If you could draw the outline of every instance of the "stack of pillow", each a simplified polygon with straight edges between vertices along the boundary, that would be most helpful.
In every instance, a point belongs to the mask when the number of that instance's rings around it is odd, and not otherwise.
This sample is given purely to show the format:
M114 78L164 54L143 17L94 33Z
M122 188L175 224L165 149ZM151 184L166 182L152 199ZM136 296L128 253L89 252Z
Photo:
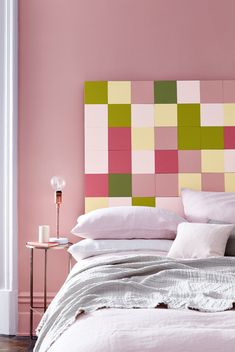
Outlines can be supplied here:
M158 208L137 206L122 206L99 209L90 212L79 217L76 225L72 231L73 234L86 239L70 247L70 253L74 256L76 260L85 258L92 255L131 251L154 251L163 252L167 254L176 236L177 229L178 225L186 220L173 212L168 210Z
M76 225L71 232L76 236L86 238L70 247L69 251L77 261L94 255L114 253L114 252L153 251L174 258L202 258L214 256L235 255L235 234L234 230L235 218L235 193L211 192L201 192L185 189L181 193L186 219L169 210L157 208L132 206L114 207L99 209L90 212L79 217Z

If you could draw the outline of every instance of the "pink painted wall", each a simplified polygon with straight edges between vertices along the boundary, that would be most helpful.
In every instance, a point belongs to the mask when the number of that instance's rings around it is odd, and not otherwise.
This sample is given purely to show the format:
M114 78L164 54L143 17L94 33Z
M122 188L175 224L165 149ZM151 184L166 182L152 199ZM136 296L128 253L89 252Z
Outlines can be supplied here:
M235 0L61 0L19 0L19 310L20 314L19 333L28 334L29 272L29 252L25 247L25 241L37 239L37 228L39 224L50 224L55 231L53 195L49 182L52 175L59 174L63 175L67 182L61 216L61 225L63 233L69 233L77 217L83 210L83 81L88 80L142 80L165 79L235 79L235 48L234 44L235 32ZM66 275L66 254L55 252L49 254L49 290L52 294L58 290ZM35 259L36 263L35 291L37 291L37 301L41 302L43 264L42 253L38 253ZM74 237L70 236L71 240L75 241Z

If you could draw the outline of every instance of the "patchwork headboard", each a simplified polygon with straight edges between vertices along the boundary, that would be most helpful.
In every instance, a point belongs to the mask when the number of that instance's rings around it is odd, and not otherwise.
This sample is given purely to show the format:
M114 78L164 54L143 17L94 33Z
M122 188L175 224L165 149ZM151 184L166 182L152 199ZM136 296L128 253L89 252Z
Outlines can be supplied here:
M206 191L235 191L235 81L214 81L107 81L85 82L85 210L89 211L96 208L120 205L141 205L167 207L174 209L180 205L180 188L189 188Z

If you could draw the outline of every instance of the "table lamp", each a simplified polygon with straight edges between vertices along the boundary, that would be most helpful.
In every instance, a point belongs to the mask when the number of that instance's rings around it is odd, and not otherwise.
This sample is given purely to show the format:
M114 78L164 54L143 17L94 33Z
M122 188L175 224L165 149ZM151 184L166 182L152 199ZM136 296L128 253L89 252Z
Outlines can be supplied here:
M50 237L49 241L52 242L57 242L60 244L67 244L68 242L68 238L64 237L60 237L59 219L60 211L60 207L62 203L62 191L66 184L65 180L62 177L58 176L53 176L50 181L51 183L51 185L54 191L55 200L56 208L56 237Z

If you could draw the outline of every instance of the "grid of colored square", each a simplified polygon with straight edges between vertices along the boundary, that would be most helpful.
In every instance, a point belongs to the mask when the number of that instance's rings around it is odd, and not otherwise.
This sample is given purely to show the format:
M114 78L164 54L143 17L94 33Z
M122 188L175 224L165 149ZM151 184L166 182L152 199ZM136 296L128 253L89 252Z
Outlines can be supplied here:
M86 82L84 94L85 108L85 119L84 123L85 133L85 195L86 211L101 207L129 205L161 206L169 196L176 204L182 188L189 188L206 191L235 191L235 81L156 81L100 81Z

